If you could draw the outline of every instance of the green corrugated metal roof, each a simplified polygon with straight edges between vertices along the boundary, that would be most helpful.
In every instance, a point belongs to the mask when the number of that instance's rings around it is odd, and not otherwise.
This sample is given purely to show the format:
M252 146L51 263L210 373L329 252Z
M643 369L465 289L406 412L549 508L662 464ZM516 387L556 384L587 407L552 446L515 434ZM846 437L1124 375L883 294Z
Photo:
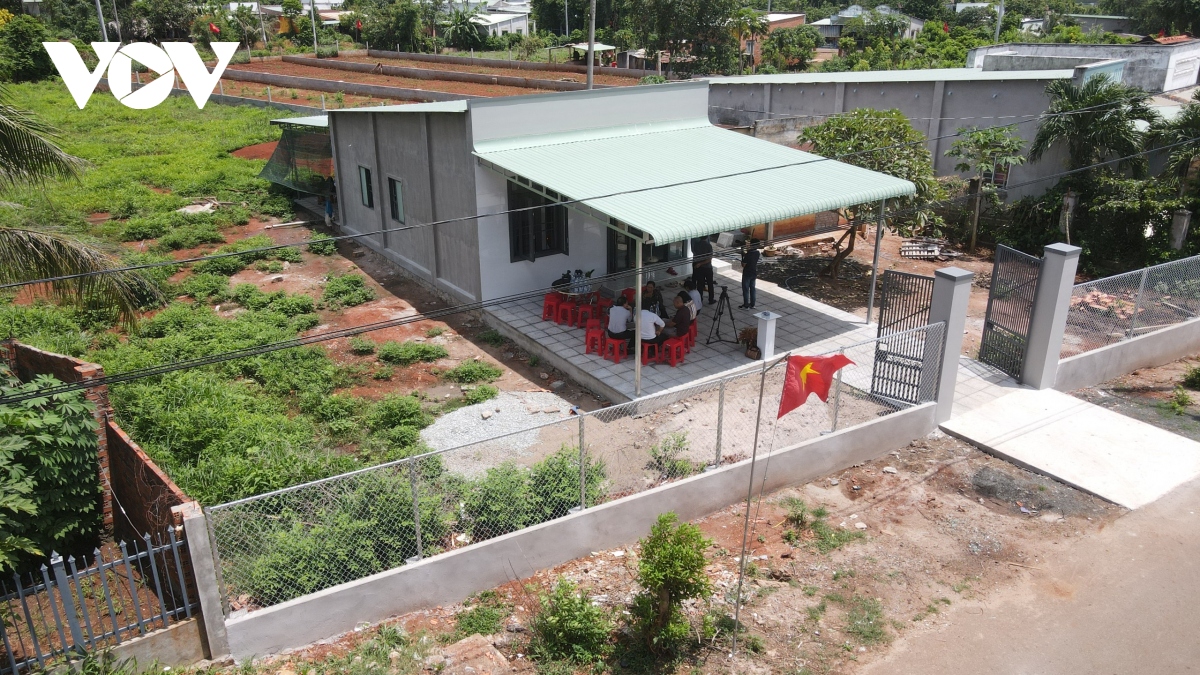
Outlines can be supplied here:
M911 182L712 126L707 120L692 120L477 142L475 155L519 176L523 176L650 234L657 243L667 243L882 199L913 195L916 189Z

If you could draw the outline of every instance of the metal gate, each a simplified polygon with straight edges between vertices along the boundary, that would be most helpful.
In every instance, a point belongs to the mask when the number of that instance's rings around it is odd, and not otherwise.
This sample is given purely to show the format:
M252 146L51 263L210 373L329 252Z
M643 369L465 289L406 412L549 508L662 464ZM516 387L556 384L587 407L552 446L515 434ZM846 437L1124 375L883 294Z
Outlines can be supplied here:
M1021 374L1041 263L1040 259L999 244L996 249L986 316L979 354L979 360L998 369L1019 381Z
M872 373L871 394L884 400L912 404L921 403L923 367L926 357L926 331L911 331L928 324L934 281L932 277L888 270L883 275L878 335ZM895 336L889 340L882 339L890 336Z

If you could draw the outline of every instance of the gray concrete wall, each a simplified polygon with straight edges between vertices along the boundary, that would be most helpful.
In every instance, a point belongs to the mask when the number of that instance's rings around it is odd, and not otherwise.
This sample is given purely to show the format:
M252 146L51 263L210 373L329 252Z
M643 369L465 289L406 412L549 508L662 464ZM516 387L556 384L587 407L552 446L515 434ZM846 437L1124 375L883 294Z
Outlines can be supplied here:
M495 85L502 85L554 91L578 91L587 89L586 83L567 80L554 80L453 71L442 69L432 69L394 66L368 63L335 61L304 56L285 56L283 61L314 67L365 73L372 73L417 79L453 81ZM593 88L610 88L611 85L597 85Z
M1200 318L1189 321L1071 357L1059 361L1054 388L1060 391L1070 391L1099 384L1139 369L1163 365L1200 351Z
M419 89L412 89L324 79L281 75L244 70L226 69L223 79L251 82L267 85L333 93L340 92L348 94L406 101L430 102L462 100L476 97L470 95L449 93Z
M576 514L300 598L229 621L227 627L233 656L240 659L270 654L349 631L359 622L375 622L419 608L460 601L467 596L603 548L629 544L644 536L660 513L673 511L686 520L701 517L745 498L752 471L750 459L745 461L598 506ZM884 417L776 452L771 458L765 488L770 491L811 480L834 471L874 459L933 430L935 404L930 403ZM764 457L752 468L760 472L768 468ZM762 475L753 477L757 486Z
M1086 57L1058 56L1049 55L1027 55L1006 52L986 54L981 65L984 72L999 71L1019 71L1040 70L1073 69L1077 66L1095 62L1096 58Z
M175 668L190 666L206 658L198 620L193 618L112 647L111 652L115 659L120 660L134 659L142 672L148 671L153 664Z
M860 108L898 109L909 118L914 127L930 138L949 135L964 127L1006 125L1018 122L1016 133L1029 144L1036 134L1036 117L1047 110L1050 101L1044 90L1052 79L976 80L940 80L916 79L909 81L868 82L740 83L725 78L709 83L709 118L712 123L754 127L755 134L773 142L794 145L801 127L823 122L827 116ZM1065 153L1056 147L1037 163L1028 163L1013 167L1009 180L1012 187L1063 171ZM929 141L936 174L953 175L956 160L944 156L954 138ZM1048 180L1012 189L1009 193L1009 200L1043 192L1055 182Z
M1017 43L979 47L968 52L967 67L983 67L988 55L1004 53L1046 57L1067 57L1088 58L1096 61L1107 60L1126 60L1123 76L1123 82L1151 92L1168 91L1195 85L1197 81L1197 69L1200 64L1200 40L1173 45L1145 45L1141 44L1119 45L1038 43Z

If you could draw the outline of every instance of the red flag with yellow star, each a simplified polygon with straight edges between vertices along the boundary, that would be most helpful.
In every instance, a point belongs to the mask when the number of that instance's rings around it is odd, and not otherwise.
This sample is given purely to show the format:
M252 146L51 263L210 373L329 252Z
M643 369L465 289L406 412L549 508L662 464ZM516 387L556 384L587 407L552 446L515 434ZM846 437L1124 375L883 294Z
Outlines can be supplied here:
M851 360L841 354L825 357L789 356L785 380L777 417L781 417L806 402L810 394L815 393L823 402L827 401L829 390L836 372L847 365L854 364Z

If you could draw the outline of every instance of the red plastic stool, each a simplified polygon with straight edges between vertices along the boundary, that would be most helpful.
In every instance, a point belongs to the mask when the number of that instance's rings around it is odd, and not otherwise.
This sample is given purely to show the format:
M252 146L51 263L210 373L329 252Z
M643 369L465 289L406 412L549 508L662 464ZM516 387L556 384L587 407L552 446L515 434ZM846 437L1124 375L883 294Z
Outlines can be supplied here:
M615 363L619 364L622 358L628 356L628 344L626 340L620 339L605 339L603 355L605 359L611 359Z
M688 333L686 335L686 340L685 347L688 352L695 348L698 329L696 322L693 320L689 327Z
M590 330L597 329L601 327L601 320L598 318L591 318L593 319L588 319L586 325L585 323L586 330Z
M622 290L622 294L626 299L629 303L633 303L635 299L635 290L632 288L627 288Z
M664 351L661 344L648 342L642 344L642 362L644 365L650 363L661 363L664 359ZM654 356L650 358L649 354L650 350L654 350Z
M614 301L611 299L599 297L597 301L597 305L599 309L602 313L614 305Z
M542 320L555 320L558 307L562 300L562 296L556 292L546 293L544 297Z
M585 335L585 355L594 351L599 355L605 354L605 344L607 340L606 331L597 325L595 328L591 327L587 328Z
M578 307L577 324L580 328L588 324L586 322L599 316L599 310L597 306L592 304L585 304Z
M573 325L574 317L577 307L577 303L570 301L564 301L559 303L556 313L556 323L561 324Z
M662 344L665 351L665 359L672 367L676 367L678 364L683 362L686 351L686 335L680 337L672 338L667 340Z

